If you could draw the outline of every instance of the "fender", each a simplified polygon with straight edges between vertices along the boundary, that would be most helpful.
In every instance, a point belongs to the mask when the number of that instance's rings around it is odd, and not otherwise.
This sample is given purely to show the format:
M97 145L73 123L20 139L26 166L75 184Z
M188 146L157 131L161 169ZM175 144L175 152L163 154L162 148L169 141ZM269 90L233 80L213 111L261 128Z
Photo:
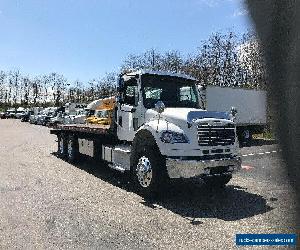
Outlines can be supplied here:
M147 135L147 139L149 139L152 137L156 144L159 150L162 155L165 155L165 149L168 145L167 144L162 142L160 138L163 131L173 131L179 133L183 133L184 135L184 130L183 130L178 126L163 119L158 120L152 120L146 123L140 127L137 131L135 135L135 137L139 136L142 132L144 137L146 133Z

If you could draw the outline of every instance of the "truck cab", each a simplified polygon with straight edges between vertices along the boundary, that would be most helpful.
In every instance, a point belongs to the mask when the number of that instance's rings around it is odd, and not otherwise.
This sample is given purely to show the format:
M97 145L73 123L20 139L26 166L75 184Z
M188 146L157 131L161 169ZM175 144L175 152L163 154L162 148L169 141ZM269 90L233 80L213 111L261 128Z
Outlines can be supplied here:
M128 142L132 142L137 134L142 130L147 130L157 139L157 143L164 155L178 155L178 150L185 156L199 156L199 150L209 150L211 155L216 148L220 152L225 153L236 154L235 135L235 128L234 123L231 119L229 112L214 112L201 109L196 83L196 79L180 74L174 74L163 72L140 71L127 74L122 76L119 82L119 99L117 111L117 135L119 140ZM220 133L215 132L214 136L210 138L205 137L204 127L220 127ZM160 113L155 106L158 103L164 106ZM202 148L209 147L209 149Z
M145 145L145 152L150 148L155 148L157 157L162 159L167 168L167 173L170 178L189 178L206 175L207 177L217 169L221 173L226 172L230 174L240 168L241 162L238 156L238 145L235 126L229 112L209 112L201 108L196 82L195 78L180 74L174 74L167 72L138 71L121 75L119 82L119 93L116 122L118 139L131 146L131 152L137 155L141 145ZM136 164L146 159L151 164L150 159L141 154ZM140 177L148 168L141 164ZM131 157L131 165L135 158Z

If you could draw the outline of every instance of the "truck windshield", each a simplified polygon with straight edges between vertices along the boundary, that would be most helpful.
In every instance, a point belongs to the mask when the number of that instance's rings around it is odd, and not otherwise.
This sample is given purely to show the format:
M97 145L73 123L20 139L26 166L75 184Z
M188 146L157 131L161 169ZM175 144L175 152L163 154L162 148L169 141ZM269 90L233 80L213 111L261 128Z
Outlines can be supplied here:
M153 108L156 102L160 100L164 103L166 107L178 107L199 108L199 104L198 99L196 86L194 81L182 78L167 76L147 75L142 76L143 101L145 108Z

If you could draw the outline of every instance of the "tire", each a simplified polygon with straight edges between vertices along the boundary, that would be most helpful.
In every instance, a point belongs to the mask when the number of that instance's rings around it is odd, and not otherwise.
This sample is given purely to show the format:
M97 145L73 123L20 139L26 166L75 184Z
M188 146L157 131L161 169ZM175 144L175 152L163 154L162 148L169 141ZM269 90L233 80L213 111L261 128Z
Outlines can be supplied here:
M67 143L67 151L66 153L68 162L73 163L77 162L79 150L78 149L78 142L76 137L72 135L71 134L68 138Z
M250 130L246 129L241 131L240 130L239 137L239 141L241 145L250 145L252 140L252 134Z
M229 181L231 180L232 176L232 174L222 174L224 175L215 176L205 177L203 178L205 185L206 185L210 188L216 189L220 188L224 188Z
M67 143L64 135L63 134L59 134L58 137L58 151L57 151L60 158L64 158L62 159L66 158L67 148Z
M157 145L149 144L149 140L145 138L142 140L138 140L137 145L133 153L133 160L131 166L131 177L134 189L140 194L146 198L151 198L155 197L158 193L164 189L168 180L166 172L166 168L165 161L163 157L158 150Z

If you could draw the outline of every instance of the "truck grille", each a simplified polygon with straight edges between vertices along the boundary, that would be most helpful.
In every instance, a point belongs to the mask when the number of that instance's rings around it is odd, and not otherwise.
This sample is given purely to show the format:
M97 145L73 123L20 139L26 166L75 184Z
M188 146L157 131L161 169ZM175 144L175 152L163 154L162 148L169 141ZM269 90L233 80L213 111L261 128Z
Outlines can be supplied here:
M234 125L232 124L228 124L224 126L213 126L206 123L203 123L198 125L198 145L203 146L220 146L218 145L225 146L234 144L235 140L235 134Z

